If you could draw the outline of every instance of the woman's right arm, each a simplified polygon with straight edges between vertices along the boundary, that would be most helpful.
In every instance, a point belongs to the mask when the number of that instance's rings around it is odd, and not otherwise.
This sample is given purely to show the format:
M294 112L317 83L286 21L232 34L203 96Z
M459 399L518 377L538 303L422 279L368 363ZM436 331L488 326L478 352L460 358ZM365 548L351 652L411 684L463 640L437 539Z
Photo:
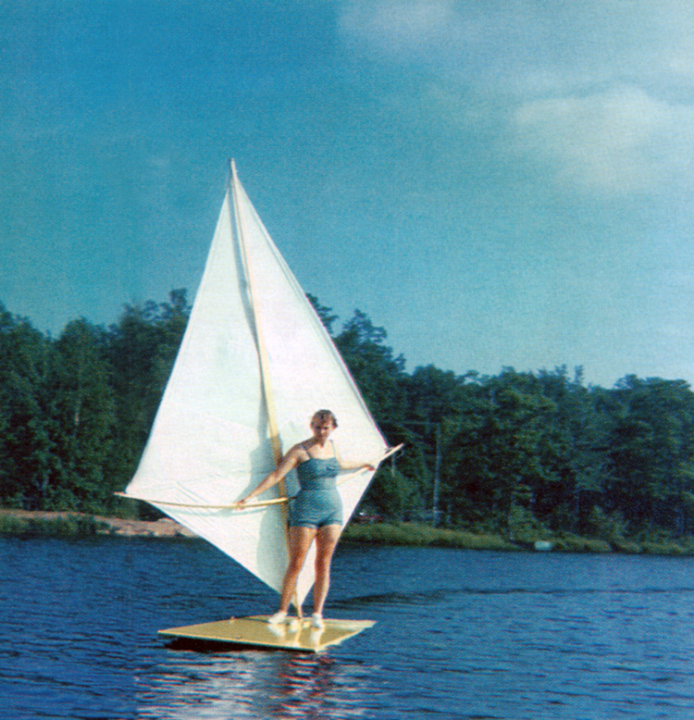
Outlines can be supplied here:
M243 506L250 500L261 494L278 483L293 469L299 464L299 455L298 446L294 446L282 460L277 468L266 476L256 488L243 498L237 502L237 506Z

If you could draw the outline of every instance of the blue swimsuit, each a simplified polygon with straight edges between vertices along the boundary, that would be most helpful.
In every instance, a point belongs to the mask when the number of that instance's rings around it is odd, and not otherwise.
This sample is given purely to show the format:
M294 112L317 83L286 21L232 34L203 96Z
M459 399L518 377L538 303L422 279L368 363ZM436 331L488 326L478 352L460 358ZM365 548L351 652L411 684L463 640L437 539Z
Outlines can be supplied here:
M324 459L312 457L307 461L301 463L296 467L300 486L300 491L290 504L290 514L289 523L290 527L302 527L319 528L326 525L337 524L342 525L343 521L342 502L336 487L336 478L340 468L336 457Z

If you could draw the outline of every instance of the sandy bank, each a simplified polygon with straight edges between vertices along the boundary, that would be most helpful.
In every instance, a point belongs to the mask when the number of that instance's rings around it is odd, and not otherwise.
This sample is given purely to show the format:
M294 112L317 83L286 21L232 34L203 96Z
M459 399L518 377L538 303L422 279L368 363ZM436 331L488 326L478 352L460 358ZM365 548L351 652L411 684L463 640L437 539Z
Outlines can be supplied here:
M81 513L67 511L61 512L28 511L9 509L0 509L0 516L9 516L29 521L47 521L59 519L66 519L72 517L92 517L96 521L104 525L103 534L137 537L155 537L159 538L174 537L196 537L193 533L173 520L166 518L155 521L144 521L96 516L87 516Z

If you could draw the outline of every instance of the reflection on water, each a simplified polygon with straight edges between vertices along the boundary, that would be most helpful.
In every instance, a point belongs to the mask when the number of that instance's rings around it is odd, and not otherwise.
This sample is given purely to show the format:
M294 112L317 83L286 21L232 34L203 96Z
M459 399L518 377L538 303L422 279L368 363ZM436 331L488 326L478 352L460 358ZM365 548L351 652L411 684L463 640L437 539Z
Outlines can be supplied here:
M202 653L169 650L163 662L140 679L137 689L139 718L156 718L160 720L194 720L198 718L311 718L340 719L365 717L364 694L370 694L369 677L364 668L356 664L340 662L328 654L311 654L248 650L219 653Z

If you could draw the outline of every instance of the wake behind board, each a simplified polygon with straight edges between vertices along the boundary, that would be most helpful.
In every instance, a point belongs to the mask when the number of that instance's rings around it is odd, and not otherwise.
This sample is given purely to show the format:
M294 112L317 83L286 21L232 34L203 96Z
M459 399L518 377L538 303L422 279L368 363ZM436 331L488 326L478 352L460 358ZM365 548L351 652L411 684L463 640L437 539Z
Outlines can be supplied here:
M310 618L295 622L295 624L269 625L267 621L268 616L251 616L168 629L159 631L160 635L171 637L182 640L197 641L204 643L225 643L233 645L242 645L308 652L320 652L332 645L337 645L367 629L373 627L376 621L364 620L324 620L325 625L323 629L311 628Z

